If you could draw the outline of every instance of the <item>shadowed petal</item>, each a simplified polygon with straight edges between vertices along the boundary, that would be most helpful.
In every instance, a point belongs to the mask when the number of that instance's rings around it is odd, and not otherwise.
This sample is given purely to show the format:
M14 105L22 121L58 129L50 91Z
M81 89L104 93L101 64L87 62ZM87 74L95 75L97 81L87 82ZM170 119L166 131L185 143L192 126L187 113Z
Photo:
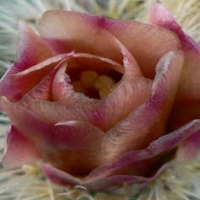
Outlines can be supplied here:
M191 122L182 127L175 131L163 136L156 140L151 143L150 144L146 149L140 150L131 151L126 153L119 159L115 162L110 164L107 164L103 165L96 169L91 172L83 181L85 184L98 179L106 177L112 174L116 171L122 170L126 167L131 165L132 173L134 172L134 168L139 166L139 168L144 166L146 170L150 168L152 166L146 164L154 158L162 154L162 153L167 152L175 148L182 143L185 139L194 134L199 134L200 132L200 120L195 120ZM158 158L156 161L158 162ZM155 163L152 164L155 165Z
M78 179L78 178L71 175L63 171L53 167L49 165L44 165L43 168L44 172L46 177L48 178L53 182L57 184L64 185L79 185L80 181L80 179Z
M182 52L179 51L175 52L170 52L163 57L157 65L156 76L152 86L152 92L150 101L143 105L139 107L134 111L126 118L120 122L113 128L107 132L104 138L103 145L104 157L106 162L112 162L121 156L126 152L135 149L141 149L146 147L151 142L164 134L168 116L170 113L171 109L177 89L181 72L182 71L183 57L184 59Z
M83 186L91 190L101 190L105 192L111 193L117 195L125 195L130 194L128 195L133 195L137 194L137 193L151 182L154 180L167 168L168 164L165 164L152 174L148 177L133 175L116 175L105 177L101 179L98 179L89 183L84 184L84 180L83 182ZM123 187L124 184L126 184L126 187Z
M37 151L32 143L22 134L13 126L12 125L7 134L6 143L5 155L4 156L2 162L3 165L6 169L13 168L21 166L25 164L32 163L39 161L41 159L38 152Z
M20 22L19 25L19 42L17 55L17 59L16 63L12 66L4 76L0 82L0 96L7 96L8 98L12 100L16 100L20 99L23 94L18 87L18 85L13 79L11 75L17 73L26 69L48 58L53 55L51 51L41 39L33 32L29 26L22 22ZM22 86L27 87L26 86L27 83Z

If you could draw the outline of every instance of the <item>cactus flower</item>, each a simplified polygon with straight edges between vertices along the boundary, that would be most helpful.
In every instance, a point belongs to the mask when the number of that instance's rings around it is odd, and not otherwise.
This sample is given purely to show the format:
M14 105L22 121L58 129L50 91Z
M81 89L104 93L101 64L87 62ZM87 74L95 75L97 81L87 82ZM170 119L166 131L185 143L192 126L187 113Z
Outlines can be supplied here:
M0 109L6 112L11 121L11 126L7 133L6 148L3 163L4 167L9 169L32 163L38 163L44 171L45 176L55 183L63 185L82 186L89 190L102 191L121 194L118 188L125 184L137 184L137 190L141 189L147 185L166 169L168 162L173 159L182 160L190 160L197 156L200 144L200 46L184 32L170 13L161 3L157 2L153 6L150 11L148 24L132 20L109 19L81 13L59 10L50 10L45 12L39 21L36 34L25 22L19 21L19 41L16 61L0 81Z

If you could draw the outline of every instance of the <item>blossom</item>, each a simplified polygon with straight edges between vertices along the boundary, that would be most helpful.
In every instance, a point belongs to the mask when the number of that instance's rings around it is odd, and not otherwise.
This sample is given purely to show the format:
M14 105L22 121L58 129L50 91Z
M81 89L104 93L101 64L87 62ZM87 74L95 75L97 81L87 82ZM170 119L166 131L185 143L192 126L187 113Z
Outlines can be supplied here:
M198 80L199 47L190 37L185 34L171 15L160 3L156 3L150 12L149 25L132 20L113 20L80 13L65 11L47 11L39 22L38 29L40 37L36 34L23 22L19 23L20 40L18 54L18 59L3 78L0 84L1 99L0 104L1 109L7 113L11 121L12 125L7 134L7 147L3 161L4 167L11 168L30 163L39 162L47 177L58 184L67 185L80 185L92 190L101 190L109 192L117 192L116 188L124 183L133 183L138 184L140 189L147 185L159 175L167 167L166 162L172 159L192 159L198 154L200 124L198 108L199 107Z

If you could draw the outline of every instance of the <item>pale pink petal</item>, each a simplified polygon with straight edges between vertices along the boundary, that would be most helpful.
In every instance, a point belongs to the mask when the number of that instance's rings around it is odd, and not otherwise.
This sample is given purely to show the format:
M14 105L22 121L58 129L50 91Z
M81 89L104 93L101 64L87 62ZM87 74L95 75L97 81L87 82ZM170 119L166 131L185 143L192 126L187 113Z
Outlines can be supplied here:
M170 12L159 2L156 2L152 7L150 11L149 17L149 21L152 23L161 27L163 27L172 31L175 33L176 33L180 40L182 45L182 48L187 51L192 51L198 53L200 53L200 47L192 38L185 34L181 27L176 21Z
M45 176L53 182L57 184L69 186L70 185L79 185L80 183L80 179L71 175L68 173L53 167L49 165L44 165L43 168Z
M137 171L138 169L143 168L144 168L146 172L154 166L155 166L155 163L160 163L161 165L161 161L163 157L163 153L165 153L165 157L167 158L167 154L170 154L170 150L173 150L191 135L195 135L200 133L200 120L195 120L191 122L182 127L175 131L163 136L156 140L151 143L150 144L146 149L140 150L136 150L127 152L119 159L115 162L110 164L107 164L103 165L96 169L91 172L83 181L85 184L111 175L115 173L123 170L129 167L131 168L131 172L135 174L135 175L139 175ZM144 174L144 170L142 173ZM161 160L158 159L160 158Z
M107 177L101 178L103 179L98 179L89 183L84 184L84 180L81 182L83 186L87 188L88 189L96 191L98 190L110 193L117 195L127 195L127 190L129 194L129 195L133 195L137 194L137 193L151 182L157 178L168 166L168 164L165 164L155 171L149 176L148 177L133 175L112 175ZM128 184L130 184L130 188L128 187L126 188L128 189L122 189L125 184L128 186Z
M145 24L137 21L131 20L109 20L104 24L105 28L125 45L128 50L134 57L137 61L145 77L153 78L155 75L155 67L160 58L169 51L174 50L180 49L180 42L175 34L167 30L160 27L149 25L151 24Z
M189 121L200 117L200 110L199 106L200 100L200 93L199 91L200 83L199 79L200 75L200 65L199 67L200 59L200 45L191 38L186 34L184 32L181 27L176 21L171 14L159 1L152 6L150 13L149 19L151 23L152 23L170 30L177 34L181 42L183 50L185 51L185 55L186 59L185 60L184 67L175 103L175 108L171 115L170 126L171 130L175 130L176 128L181 126Z
M18 87L18 84L16 84L15 80L13 80L11 75L24 70L48 58L52 56L53 55L51 51L46 45L31 29L28 25L20 21L19 26L19 40L17 56L17 60L15 64L11 67L5 75L0 82L0 96L6 96L10 99L12 100L16 100L20 99L23 94L22 93ZM25 83L23 87L26 87Z
M112 162L122 156L125 152L136 149L142 149L147 147L149 143L163 135L165 132L167 120L171 110L179 81L180 75L182 71L183 59L183 55L181 51L177 51L175 52L170 52L163 57L159 62L157 66L156 72L156 76L154 81L152 87L151 99L146 103L139 107L134 111L126 118L120 122L116 124L113 128L106 133L103 143L103 149L104 157L106 162Z
M74 70L79 69L80 71L83 70L91 70L95 71L99 73L106 70L108 71L112 70L116 72L118 72L122 74L124 71L123 66L109 59L98 56L82 53L74 53L72 57L75 59L68 60L62 64L61 65L53 81L52 89L52 93L54 101L57 101L66 103L67 105L72 104L77 105L77 103L83 104L84 103L88 103L90 102L97 103L97 99L93 99L86 96L78 92L75 92L72 85L71 84L71 78L69 74L67 74L68 70Z
M3 166L7 169L18 167L23 165L26 164L34 163L42 159L41 158L39 155L39 154L32 143L21 133L13 126L11 126L11 127L7 133L6 144L5 154L2 160L2 162Z
M44 161L52 163L55 166L59 168L67 171L73 174L86 174L101 163L101 144L104 133L96 127L88 123L79 121L65 121L54 124L48 122L41 118L41 116L34 113L28 108L21 106L16 103L12 103L4 98L3 100L6 111L13 124L19 131L23 132L24 136L27 137L40 153L44 160ZM78 161L79 165L76 165Z
M199 154L200 146L200 134L198 131L197 133L190 136L182 142L178 149L176 153L176 160L181 161L188 161L186 162L196 159Z
M35 76L43 70L47 73L47 69L49 72L53 68L48 66L49 63L63 61L56 66L58 69L53 79L52 90L52 99L60 102L53 102L45 101L44 94L49 94L42 92L47 92L51 77L53 77L54 71L47 80L48 81L44 85L43 81L29 92L19 103L35 113L43 120L49 123L56 123L59 121L76 120L87 121L99 127L103 130L106 130L118 121L122 119L130 113L130 111L134 109L146 101L150 98L151 86L152 81L145 78L140 78L141 74L137 63L132 56L119 41L114 41L118 43L118 47L122 53L124 68L115 62L109 59L87 54L75 53L60 55L47 60L22 72L15 75L15 78L22 80L26 80L28 77ZM82 94L74 92L72 87L68 82L70 77L65 73L65 69L81 67L84 68L85 66L95 70L115 70L118 72L125 74L119 83L115 87L108 96L101 100L92 99L88 98ZM41 101L38 95L43 95L43 100ZM121 71L123 68L124 72Z
M73 51L77 52L88 53L98 55L105 57L110 58L121 63L122 58L120 53L114 41L103 27L107 20L107 19L94 16L86 14L66 11L56 10L52 10L54 11L49 11L45 12L40 21L38 29L41 36L52 48L56 53L65 53Z
M107 30L122 42L137 60L145 75L149 77L153 77L155 73L155 65L158 61L160 57L170 50L176 49L180 47L179 41L175 35L164 29L132 20L112 20L81 13L62 11L49 11L44 14L39 26L39 32L57 53L69 52L73 50L77 52L86 52L110 58L121 63L121 56L112 37L107 34L105 30Z

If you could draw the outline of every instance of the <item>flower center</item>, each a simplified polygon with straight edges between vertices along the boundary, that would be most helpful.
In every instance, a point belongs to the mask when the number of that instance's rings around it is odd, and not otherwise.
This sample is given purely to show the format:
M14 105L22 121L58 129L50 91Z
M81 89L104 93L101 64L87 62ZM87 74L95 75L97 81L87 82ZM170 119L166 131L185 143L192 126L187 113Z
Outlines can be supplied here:
M110 93L113 87L119 80L119 75L117 76L111 76L108 74L100 74L95 71L90 70L80 71L78 78L77 76L75 79L70 76L72 81L71 83L74 89L74 91L82 93L87 96L91 98L102 99Z

